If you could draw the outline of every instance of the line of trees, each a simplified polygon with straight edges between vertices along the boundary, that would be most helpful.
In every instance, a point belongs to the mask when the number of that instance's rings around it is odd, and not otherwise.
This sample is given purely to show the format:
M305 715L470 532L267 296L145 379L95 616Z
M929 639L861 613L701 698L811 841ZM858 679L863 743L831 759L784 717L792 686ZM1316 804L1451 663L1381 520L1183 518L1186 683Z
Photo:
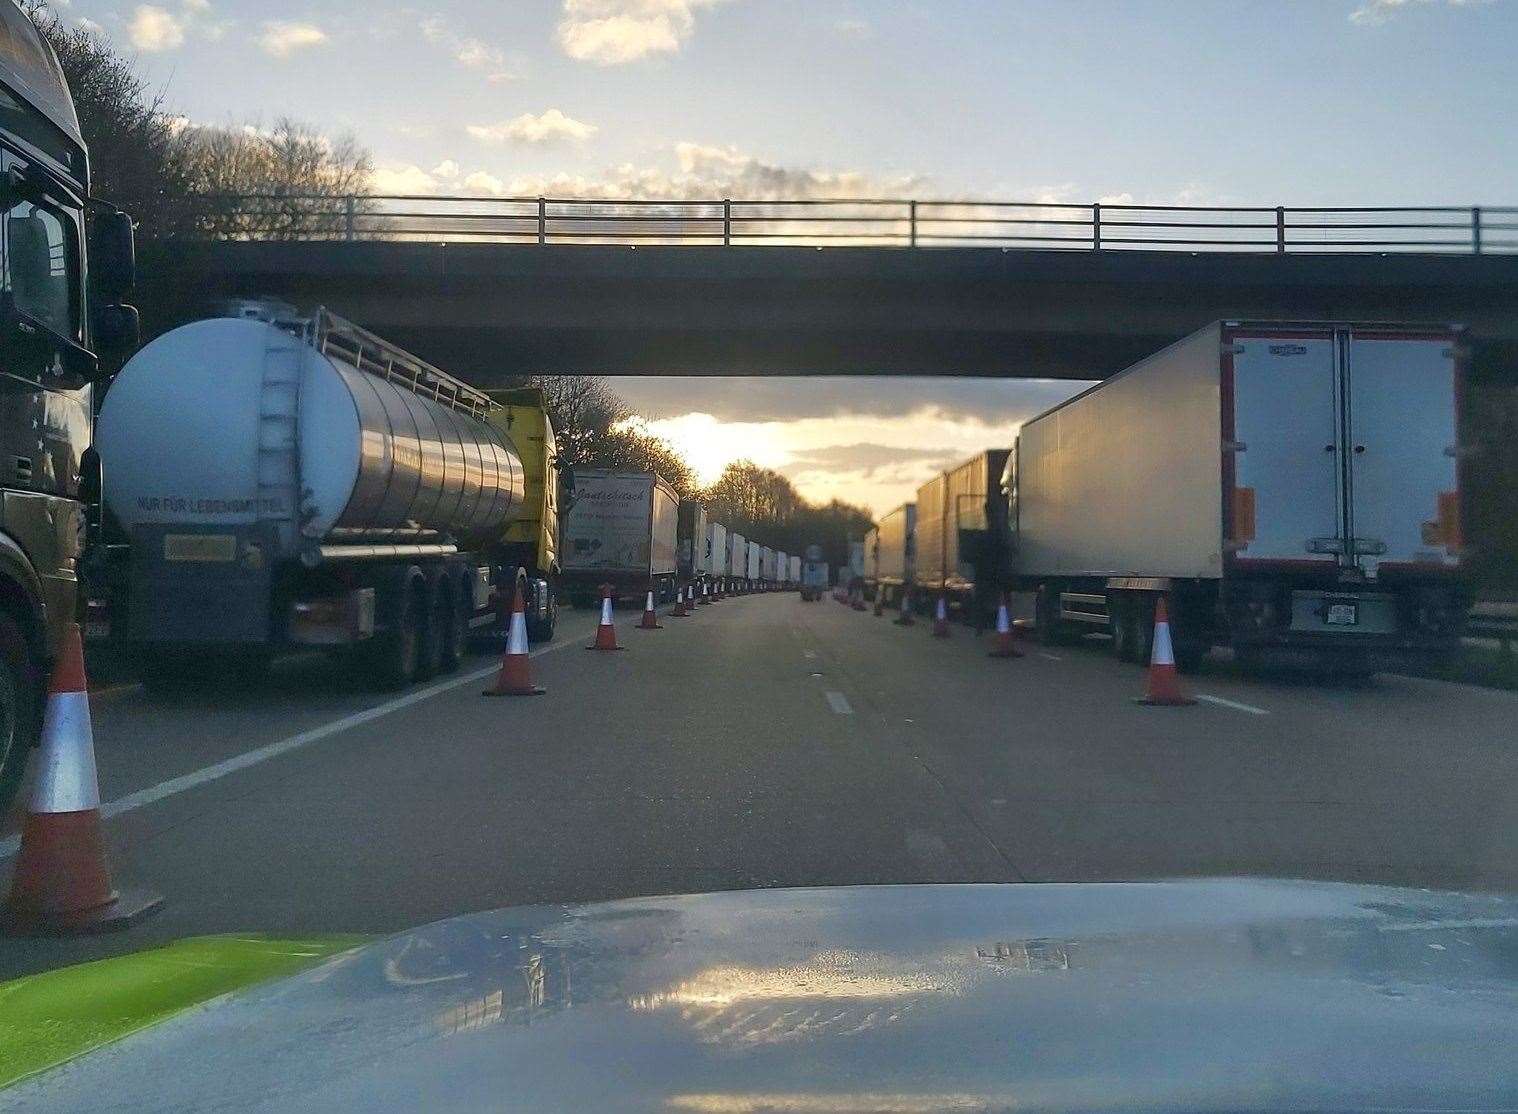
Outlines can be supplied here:
M809 544L822 545L826 561L835 566L847 563L849 541L862 539L874 520L869 510L837 500L818 505L805 499L786 476L743 459L728 465L715 483L703 489L677 449L663 439L627 426L633 414L604 378L572 375L537 377L530 382L544 390L562 461L572 467L657 472L684 497L701 499L710 519L757 541L788 553L801 554Z

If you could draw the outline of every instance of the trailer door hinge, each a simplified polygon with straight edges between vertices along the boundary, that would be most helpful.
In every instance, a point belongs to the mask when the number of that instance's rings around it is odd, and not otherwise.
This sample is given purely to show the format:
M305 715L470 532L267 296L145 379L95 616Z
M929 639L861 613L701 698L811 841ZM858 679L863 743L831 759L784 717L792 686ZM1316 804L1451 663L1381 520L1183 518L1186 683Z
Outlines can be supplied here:
M1222 444L1222 451L1226 453L1237 453L1246 451L1247 447L1247 443L1240 441L1224 441Z

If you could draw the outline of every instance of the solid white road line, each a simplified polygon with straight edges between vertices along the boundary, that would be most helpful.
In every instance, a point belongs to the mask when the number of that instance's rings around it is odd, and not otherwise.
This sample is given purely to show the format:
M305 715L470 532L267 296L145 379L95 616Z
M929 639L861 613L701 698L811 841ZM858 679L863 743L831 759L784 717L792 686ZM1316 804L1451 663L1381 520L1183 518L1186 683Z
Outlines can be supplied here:
M842 692L829 690L825 694L826 701L834 713L842 715L853 715L853 710L849 702Z
M496 673L500 667L498 663L426 687L287 738L235 756L196 771L169 780L100 805L102 819L108 819L196 788L266 761L384 717L449 691L478 682ZM19 850L19 836L11 836L0 841L0 860L12 856ZM529 657L533 659L580 642L576 640L555 643L532 652Z
M1244 703L1234 701L1209 694L1197 693L1195 699L1250 714L1262 716L1270 714L1268 710Z

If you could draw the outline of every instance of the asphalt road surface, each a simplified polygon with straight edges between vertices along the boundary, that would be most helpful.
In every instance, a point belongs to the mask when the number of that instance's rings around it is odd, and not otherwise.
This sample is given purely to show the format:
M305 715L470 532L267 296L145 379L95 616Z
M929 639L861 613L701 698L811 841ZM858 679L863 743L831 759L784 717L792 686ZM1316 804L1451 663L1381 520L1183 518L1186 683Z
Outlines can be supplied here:
M1021 660L988 659L988 641L957 625L947 642L826 600L808 605L791 593L729 599L647 633L619 612L620 654L587 654L594 613L566 613L556 643L536 649L532 669L547 696L504 701L481 697L496 661L476 657L456 676L397 695L375 695L321 656L286 661L263 683L174 698L116 685L92 697L106 830L118 883L145 883L166 895L165 911L126 933L84 939L0 941L0 978L209 932L382 932L501 905L747 887L904 882L1026 882L1249 874L1378 881L1428 887L1514 889L1518 876L1518 695L1393 676L1346 687L1245 677L1220 660L1185 682L1201 702L1190 708L1139 707L1143 671L1114 661L1096 645L1049 650L1028 644ZM0 884L7 885L14 841L0 846Z

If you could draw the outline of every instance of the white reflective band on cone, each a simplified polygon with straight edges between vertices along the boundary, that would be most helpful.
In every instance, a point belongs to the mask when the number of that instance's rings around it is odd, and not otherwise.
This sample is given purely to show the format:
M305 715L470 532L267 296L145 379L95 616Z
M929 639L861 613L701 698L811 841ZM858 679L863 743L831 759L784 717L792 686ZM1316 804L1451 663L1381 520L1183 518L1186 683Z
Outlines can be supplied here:
M609 596L603 597L602 610L600 625L605 626L612 625L612 601Z
M649 591L647 594L646 603L646 610L653 610L654 606L653 597L653 592Z
M87 693L82 692L56 693L48 697L42 730L37 776L30 809L31 813L69 813L98 808L100 802L97 775L92 742L92 727Z
M524 614L519 611L514 611L511 617L507 648L507 653L513 655L526 655L529 651L529 647Z
M944 600L940 598L937 603L937 607L936 614L937 618L942 619L946 618L946 605Z
M1000 634L1010 633L1010 625L1007 610L1005 606L1001 606L998 610L996 624L996 631Z
M1174 665L1174 660L1170 632L1168 623L1158 623L1155 630L1151 664L1162 665Z

